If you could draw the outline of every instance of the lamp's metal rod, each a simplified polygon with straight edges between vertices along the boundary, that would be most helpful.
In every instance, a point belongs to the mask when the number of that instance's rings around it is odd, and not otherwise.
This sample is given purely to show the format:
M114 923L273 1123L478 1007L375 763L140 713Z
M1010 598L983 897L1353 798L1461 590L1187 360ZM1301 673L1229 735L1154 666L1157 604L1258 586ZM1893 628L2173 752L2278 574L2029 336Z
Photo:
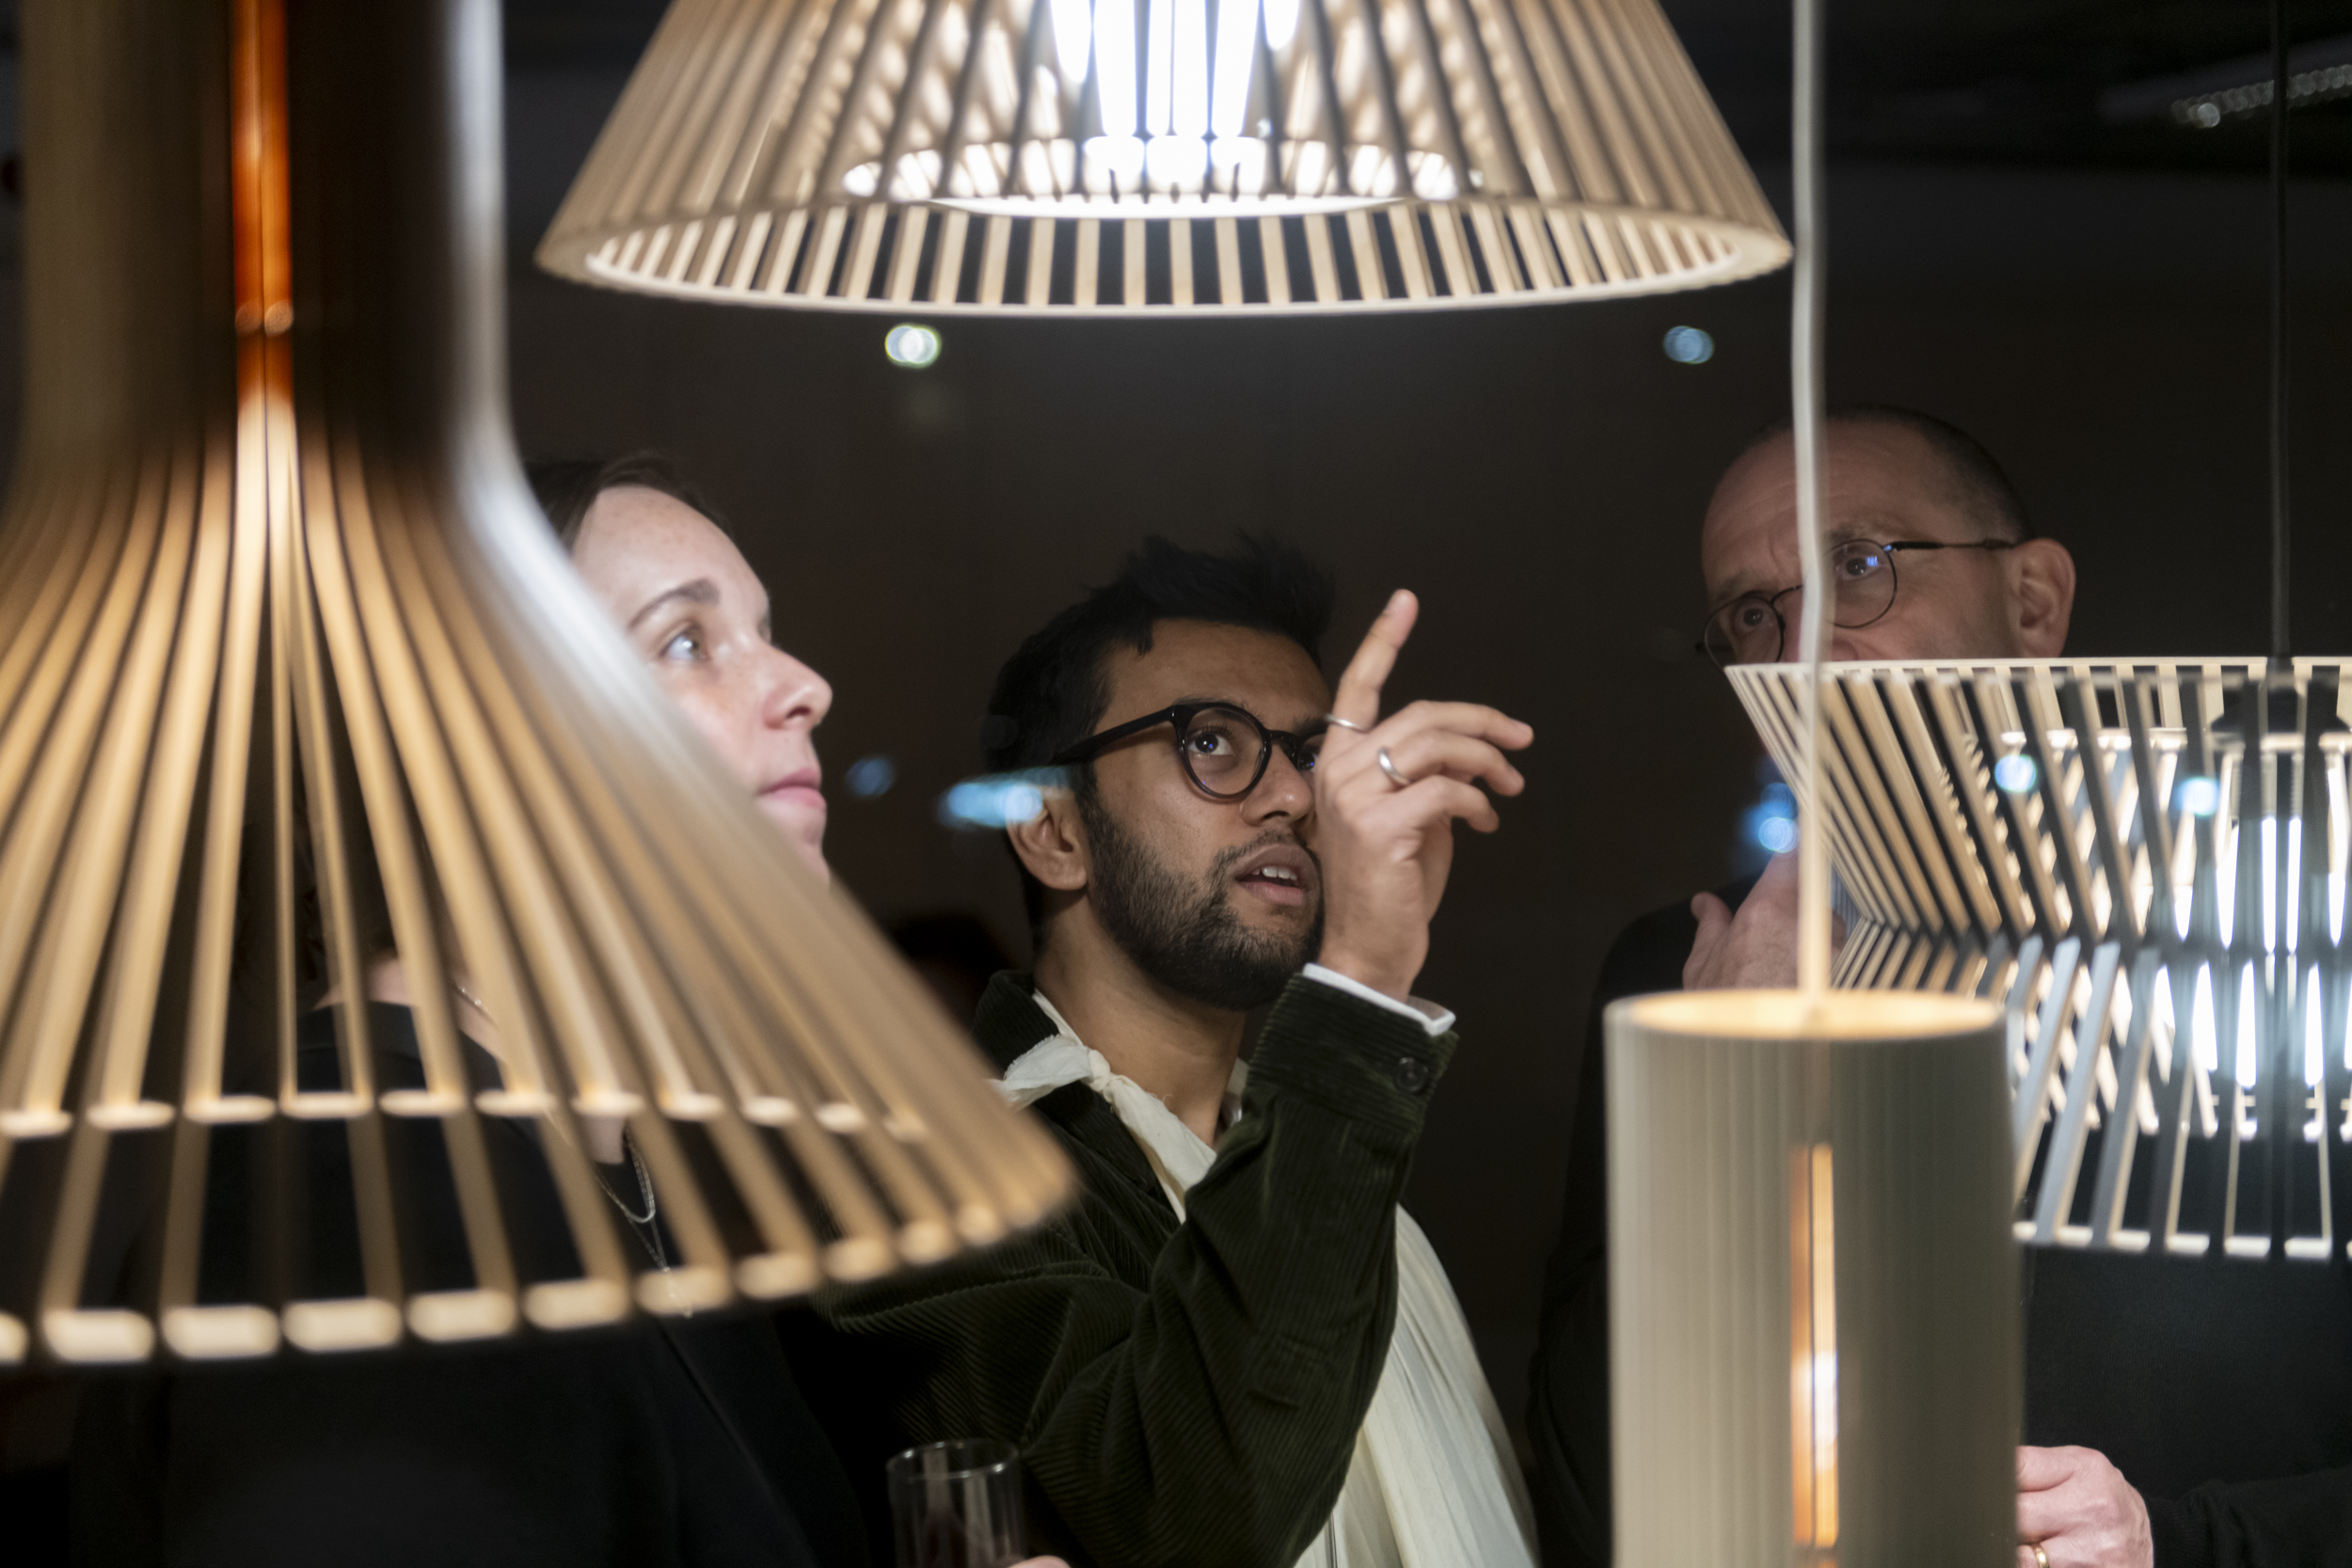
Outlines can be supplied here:
M2271 0L2272 81L2269 157L2272 207L2270 330L2271 391L2270 404L2271 661L2274 674L2291 671L2290 589L2287 292L2287 174L2289 92L2289 55L2284 0Z
M1817 997L1827 990L1830 966L1830 865L1820 751L1823 738L1821 682L1832 610L1823 560L1820 487L1823 449L1823 324L1825 294L1821 127L1823 93L1820 0L1794 0L1793 155L1796 241L1793 289L1791 370L1798 526L1803 597L1799 655L1809 670L1804 687L1805 775L1799 843L1798 981L1807 997Z

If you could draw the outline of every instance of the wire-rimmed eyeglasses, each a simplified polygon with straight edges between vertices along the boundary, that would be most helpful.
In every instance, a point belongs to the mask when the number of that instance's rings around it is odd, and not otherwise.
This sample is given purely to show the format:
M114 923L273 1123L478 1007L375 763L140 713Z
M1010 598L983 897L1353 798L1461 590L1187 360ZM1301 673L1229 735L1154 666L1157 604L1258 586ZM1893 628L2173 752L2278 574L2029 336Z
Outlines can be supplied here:
M1051 759L1051 766L1070 766L1089 760L1114 743L1160 724L1172 724L1177 734L1176 751L1190 779L1205 793L1221 800L1246 798L1263 779L1275 746L1279 745L1300 773L1311 776L1327 731L1320 723L1304 734L1270 729L1247 709L1226 703L1180 703L1091 736Z
M1989 540L1967 542L1898 541L1885 543L1849 539L1832 546L1826 565L1833 594L1832 625L1844 629L1857 629L1873 624L1891 610L1897 590L1896 553L1909 551L1963 550L2001 550L2015 547L2019 540ZM1709 612L1698 647L1719 666L1779 661L1786 653L1787 626L1779 606L1788 595L1801 592L1801 583L1769 594L1759 592L1743 594Z

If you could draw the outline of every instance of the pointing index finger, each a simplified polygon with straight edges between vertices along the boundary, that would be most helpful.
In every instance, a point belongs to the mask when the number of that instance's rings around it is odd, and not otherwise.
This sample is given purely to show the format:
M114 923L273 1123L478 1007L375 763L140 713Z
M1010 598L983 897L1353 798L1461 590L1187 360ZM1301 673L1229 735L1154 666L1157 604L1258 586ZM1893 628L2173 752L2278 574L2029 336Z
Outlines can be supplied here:
M1399 589L1391 595L1342 675L1335 689L1331 712L1341 719L1368 728L1379 720L1380 693L1417 619L1418 602L1411 591Z

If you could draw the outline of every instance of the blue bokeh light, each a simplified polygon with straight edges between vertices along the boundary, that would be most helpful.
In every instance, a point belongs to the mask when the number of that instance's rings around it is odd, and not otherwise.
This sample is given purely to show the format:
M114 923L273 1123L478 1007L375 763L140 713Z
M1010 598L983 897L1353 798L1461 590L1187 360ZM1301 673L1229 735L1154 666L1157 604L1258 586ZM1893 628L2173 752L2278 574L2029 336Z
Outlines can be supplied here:
M848 768L845 775L846 787L852 796L863 799L877 798L886 793L897 781L897 769L894 761L886 755L876 754L860 759Z
M2190 775L2182 779L2176 788L2176 795L2181 812L2192 816L2208 817L2216 815L2221 802L2217 780L2202 775Z
M954 829L993 831L1034 819L1043 812L1043 793L1047 788L1067 787L1060 768L1041 768L966 779L952 787L938 800L938 819L945 825Z
M1743 832L1748 839L1770 854L1784 854L1796 846L1797 828L1793 795L1785 784L1773 782L1765 785L1762 800L1744 814L1742 824Z
M1997 787L2013 794L2024 794L2033 789L2038 780L2038 769L2032 758L2022 752L2003 756L1994 767L1994 778Z
M1705 363L1713 357L1715 347L1712 336L1701 328L1677 325L1664 335L1663 348L1667 356L1677 363L1692 365Z

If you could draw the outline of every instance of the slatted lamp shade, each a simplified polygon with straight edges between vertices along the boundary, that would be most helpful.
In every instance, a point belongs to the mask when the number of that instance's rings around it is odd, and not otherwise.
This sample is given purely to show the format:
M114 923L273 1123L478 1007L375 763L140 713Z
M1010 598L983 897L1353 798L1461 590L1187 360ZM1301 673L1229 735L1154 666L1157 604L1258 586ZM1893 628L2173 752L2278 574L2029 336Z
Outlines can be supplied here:
M1120 311L1147 315L1386 309L1607 297L1726 283L1780 266L1788 243L1654 0L675 0L538 252L557 275L642 292L741 303L905 311Z
M975 1053L852 908L817 884L668 703L577 583L523 483L506 428L499 223L499 24L494 0L348 0L280 13L281 0L29 0L23 10L28 401L0 543L0 1361L206 1358L482 1338L771 1298L933 1259L1040 1220L1069 1186L1051 1141L990 1092ZM333 1083L296 1079L298 934L322 929L326 977L344 999L366 991L365 906L380 895L413 995L423 1086L400 1088L365 1008L342 1007ZM674 1269L635 1275L582 1142L596 1117L626 1124L680 1254ZM566 1229L550 1271L513 1227L516 1129L544 1154ZM450 989L471 978L503 1039L494 1083L469 1077ZM349 1212L320 1210L298 1179L322 1159L350 1174ZM421 1251L444 1199L461 1257Z
M2352 1060L2346 1057L2352 968L2344 941L2352 686L2342 661L2242 659L1839 664L1827 687L1822 819L1856 916L1838 964L1840 986L1982 996L2004 1006L2013 1103L2009 1197L2019 1237L2043 1245L2321 1261L2340 1254L2334 1198L2352 1175ZM1736 667L1733 683L1781 765L1795 757L1795 666Z

